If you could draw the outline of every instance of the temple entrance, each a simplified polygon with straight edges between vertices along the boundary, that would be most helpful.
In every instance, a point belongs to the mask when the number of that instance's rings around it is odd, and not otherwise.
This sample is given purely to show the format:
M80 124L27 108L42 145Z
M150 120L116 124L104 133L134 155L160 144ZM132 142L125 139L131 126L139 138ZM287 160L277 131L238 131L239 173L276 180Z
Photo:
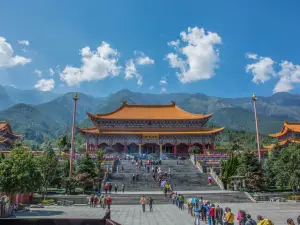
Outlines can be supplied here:
M180 155L188 155L188 153L189 145L182 143L181 143L177 145L177 154Z
M174 154L174 146L170 144L166 144L162 146L162 152L165 154L169 155L170 154Z
M102 143L98 145L98 149L100 150L104 150L105 152L105 149L109 146L105 143Z
M120 144L121 143L117 143L111 147L117 152L118 154L119 152L119 154L124 152L124 145Z
M156 144L144 144L142 147L142 154L158 154L159 156L159 146Z
M130 154L134 154L132 155L136 154L139 154L139 148L137 144L132 143L132 144L127 145L127 153Z

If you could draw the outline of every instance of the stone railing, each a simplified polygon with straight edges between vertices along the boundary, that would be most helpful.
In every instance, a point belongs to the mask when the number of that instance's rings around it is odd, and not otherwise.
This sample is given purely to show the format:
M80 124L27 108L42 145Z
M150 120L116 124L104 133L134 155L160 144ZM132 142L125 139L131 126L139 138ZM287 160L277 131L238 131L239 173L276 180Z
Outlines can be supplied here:
M214 167L210 167L210 173L213 178L222 190L224 190L223 182L221 180L215 172L213 168Z

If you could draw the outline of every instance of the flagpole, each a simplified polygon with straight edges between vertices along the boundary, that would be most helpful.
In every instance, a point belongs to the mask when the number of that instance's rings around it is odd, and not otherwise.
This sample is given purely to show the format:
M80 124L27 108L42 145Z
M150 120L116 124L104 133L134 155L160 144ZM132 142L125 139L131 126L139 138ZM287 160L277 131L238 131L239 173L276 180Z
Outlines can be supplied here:
M254 106L255 123L256 127L257 144L258 160L259 158L260 167L262 166L261 159L260 143L260 136L258 124L257 111L256 104L257 98L255 94L253 94L252 98Z

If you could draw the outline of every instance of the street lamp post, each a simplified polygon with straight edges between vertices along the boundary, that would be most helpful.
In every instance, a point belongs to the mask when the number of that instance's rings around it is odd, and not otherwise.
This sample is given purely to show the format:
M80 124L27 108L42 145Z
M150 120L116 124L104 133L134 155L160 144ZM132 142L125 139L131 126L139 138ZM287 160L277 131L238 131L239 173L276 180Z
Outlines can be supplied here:
M75 144L74 144L75 128L76 112L76 105L77 101L79 98L77 93L75 93L73 97L74 103L73 117L72 126L72 135L71 146L70 163L69 177L71 178L72 176L73 163L74 151Z
M258 123L257 113L256 106L256 102L257 98L255 94L253 94L252 98L254 105L254 113L255 117L256 131L257 141L257 145L258 157L260 165L261 167L261 158L260 143L260 137Z

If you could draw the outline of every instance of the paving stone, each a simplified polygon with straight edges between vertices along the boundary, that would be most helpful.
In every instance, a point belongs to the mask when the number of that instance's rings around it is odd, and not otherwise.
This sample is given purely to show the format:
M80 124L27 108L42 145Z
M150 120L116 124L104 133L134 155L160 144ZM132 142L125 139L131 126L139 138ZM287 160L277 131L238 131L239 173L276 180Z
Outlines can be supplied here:
M146 211L144 214L140 205L120 205L112 206L112 213L111 215L112 219L124 225L174 225L193 224L193 218L188 214L186 209L182 211L173 205L161 205L153 205L153 212L149 212L149 207L146 207ZM276 225L286 225L286 218L291 218L295 221L300 212L299 210L300 204L288 202L286 203L231 203L227 204L221 203L220 207L230 207L235 215L236 215L239 209L243 209L252 215L252 217L256 219L257 215L262 215L263 217L271 219ZM86 206L71 206L67 207L59 206L53 206L40 209L34 209L30 212L17 213L17 218L96 218L101 218L104 216L105 210L98 208L90 208Z

